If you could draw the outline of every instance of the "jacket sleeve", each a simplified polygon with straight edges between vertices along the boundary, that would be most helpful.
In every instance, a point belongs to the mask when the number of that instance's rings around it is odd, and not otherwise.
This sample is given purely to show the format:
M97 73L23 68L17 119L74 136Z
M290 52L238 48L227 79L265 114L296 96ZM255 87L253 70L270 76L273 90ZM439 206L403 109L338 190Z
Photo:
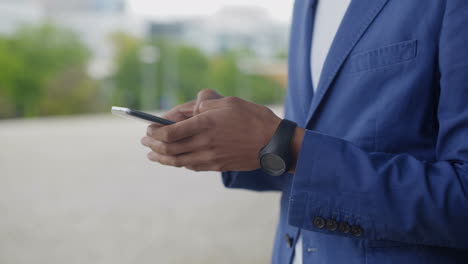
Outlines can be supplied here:
M223 184L228 188L237 188L250 190L255 191L281 191L283 184L285 175L278 177L273 177L266 174L262 170L258 169L258 170L247 172L223 172L222 175Z
M439 123L435 162L421 161L410 155L404 154L369 153L344 140L310 131L306 132L294 177L290 203L289 224L308 230L344 236L353 236L373 240L388 240L400 242L468 249L468 29L468 7L465 1L447 1L444 19L440 35L439 59L440 81L440 94L437 112ZM354 232L350 232L348 227L355 227ZM337 229L334 220L338 225Z

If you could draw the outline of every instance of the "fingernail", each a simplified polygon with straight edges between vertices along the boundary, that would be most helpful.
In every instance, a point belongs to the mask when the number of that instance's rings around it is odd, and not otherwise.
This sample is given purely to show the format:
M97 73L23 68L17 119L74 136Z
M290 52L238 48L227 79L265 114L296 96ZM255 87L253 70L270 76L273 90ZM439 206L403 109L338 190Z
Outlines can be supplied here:
M153 128L149 127L147 129L147 134L151 136L152 134L152 129Z

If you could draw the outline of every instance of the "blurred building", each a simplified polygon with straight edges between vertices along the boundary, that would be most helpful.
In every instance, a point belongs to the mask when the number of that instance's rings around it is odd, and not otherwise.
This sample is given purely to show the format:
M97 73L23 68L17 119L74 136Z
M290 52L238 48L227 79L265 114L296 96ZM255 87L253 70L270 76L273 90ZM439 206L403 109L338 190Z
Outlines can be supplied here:
M3 20L0 24L0 33L8 34L12 32L19 26L23 24L37 24L45 22L50 22L63 27L69 28L76 32L84 43L90 48L93 54L93 58L89 66L89 71L90 75L98 79L108 77L112 72L114 50L110 38L110 34L116 32L128 32L137 36L142 36L144 33L144 20L133 17L126 12L125 0L0 0L0 16Z
M100 12L119 13L125 11L125 0L65 0L67 1L59 0L38 0L43 2L48 12L52 13L75 12Z
M26 0L0 0L0 16L1 20L0 27L0 33L5 34L9 34L13 32L19 25L26 24L34 24L44 19L44 14L43 9L41 5L38 1Z
M94 56L89 66L89 71L90 75L98 79L102 79L108 77L113 71L113 58L114 52L110 37L111 34L117 32L127 32L139 36L144 35L144 21L128 14L125 7L125 0L38 0L43 2L48 19L60 25L70 28L79 34L84 43L92 49Z
M151 22L149 31L151 36L156 37L171 37L183 42L200 48L208 54L222 53L228 50L247 50L254 53L258 58L273 58L282 52L286 51L288 43L288 25L280 23L270 17L264 9L248 7L229 7L222 10L213 16L176 21L168 22Z
M71 29L77 33L81 39L92 51L93 57L89 67L90 75L98 79L103 79L109 76L113 71L113 59L114 51L110 38L110 34L116 32L126 32L142 38L146 33L151 37L167 37L172 38L179 42L197 47L210 55L222 53L229 50L247 50L264 61L272 61L287 50L288 41L288 25L274 20L264 9L248 7L228 7L211 16L192 18L174 21L146 21L140 17L134 17L126 11L126 0L0 0L0 16L3 20L0 24L0 34L8 34L12 32L19 26L25 24L39 24L45 22L49 22ZM283 70L278 75L284 75ZM272 67L280 69L285 67Z
M234 50L239 51L246 51L246 54L251 54L254 56L241 56L238 60L238 69L247 74L253 74L266 76L276 81L285 87L287 83L287 66L286 57L288 45L289 25L277 21L271 18L265 10L260 8L244 7L229 7L224 9L212 16L167 22L160 22L154 21L149 23L149 36L156 38L169 38L177 42L186 44L197 47L210 55L214 55Z

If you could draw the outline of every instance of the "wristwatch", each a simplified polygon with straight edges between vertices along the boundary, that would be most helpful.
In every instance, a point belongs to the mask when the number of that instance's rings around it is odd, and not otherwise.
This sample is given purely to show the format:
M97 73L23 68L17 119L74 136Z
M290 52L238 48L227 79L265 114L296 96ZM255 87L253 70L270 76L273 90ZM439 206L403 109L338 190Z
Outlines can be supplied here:
M259 159L261 167L266 173L272 176L279 176L283 174L289 170L291 165L292 156L291 149L291 141L294 135L295 130L297 126L295 122L285 119L283 119L279 125L275 133L269 143L259 151Z

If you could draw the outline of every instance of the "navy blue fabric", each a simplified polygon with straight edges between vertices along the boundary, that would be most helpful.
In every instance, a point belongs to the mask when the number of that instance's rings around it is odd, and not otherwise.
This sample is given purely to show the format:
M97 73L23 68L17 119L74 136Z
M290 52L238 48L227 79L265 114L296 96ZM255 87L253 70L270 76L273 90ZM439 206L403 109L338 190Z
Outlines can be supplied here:
M310 74L310 48L315 1L296 0L292 26L289 60L289 85L286 103L286 117L307 129L295 174L286 174L280 177L270 177L260 171L222 173L226 187L265 191L282 191L280 218L272 258L272 263L290 263L294 254L293 249L286 246L285 234L297 239L300 232L303 237L303 251L304 263L468 263L468 0L353 0L338 31L324 66L317 93L313 95ZM359 237L319 228L313 225L312 220L317 216L362 227L364 233Z

